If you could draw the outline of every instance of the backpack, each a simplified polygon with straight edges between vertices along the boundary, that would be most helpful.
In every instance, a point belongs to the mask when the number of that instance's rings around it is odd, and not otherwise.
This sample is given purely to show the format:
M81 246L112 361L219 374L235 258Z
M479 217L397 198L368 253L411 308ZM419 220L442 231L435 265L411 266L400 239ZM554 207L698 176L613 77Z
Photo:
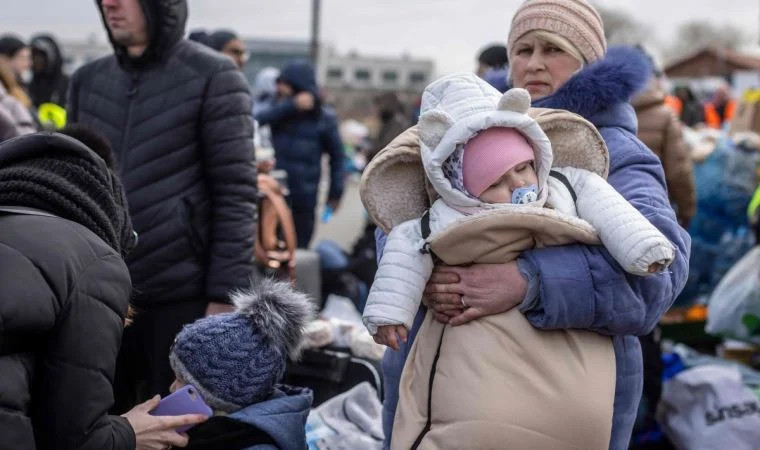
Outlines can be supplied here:
M257 264L266 275L295 282L295 253L297 242L294 221L278 181L268 174L258 174L259 216L256 239L255 252L255 259Z

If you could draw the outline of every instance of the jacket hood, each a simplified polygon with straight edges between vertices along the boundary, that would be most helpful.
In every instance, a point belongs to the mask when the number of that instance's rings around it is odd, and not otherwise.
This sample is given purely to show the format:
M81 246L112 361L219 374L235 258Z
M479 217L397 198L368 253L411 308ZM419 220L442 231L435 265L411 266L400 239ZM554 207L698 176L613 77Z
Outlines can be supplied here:
M572 77L552 95L545 97L534 102L535 107L562 109L578 114L600 127L598 120L608 121L603 116L611 109L621 104L628 103L634 95L645 87L652 73L651 63L644 53L634 48L620 46L609 48L605 57L588 65ZM614 114L619 116L623 113L619 111Z
M284 67L280 74L279 79L284 82L292 86L296 92L308 91L315 95L316 98L319 98L319 92L316 80L315 72L313 67L310 63L303 61L298 61L290 63Z
M0 191L5 196L16 190L14 205L43 209L66 219L82 224L99 236L116 251L126 256L136 243L129 214L125 195L119 179L109 168L104 160L80 141L67 135L51 132L39 132L10 139L0 143L0 170L6 183ZM40 195L39 192L47 192L52 184L54 196ZM83 174L73 177L70 171L78 171L77 166L81 166ZM33 185L39 185L42 189L35 189ZM11 173L16 168L18 172Z
M188 10L186 0L138 0L146 19L149 37L149 43L144 53L136 58L132 58L128 55L126 47L114 41L113 37L107 23L102 6L102 0L95 0L99 10L110 41L116 56L122 66L140 67L150 63L160 61L167 52L182 39L188 15Z
M463 212L470 212L480 208L508 208L522 205L484 203L454 188L444 172L443 165L454 152L482 130L493 127L508 127L518 130L533 147L539 186L539 196L534 206L543 206L547 195L546 182L552 163L552 153L550 141L534 119L527 114L530 104L529 93L523 89L512 89L503 95L485 81L471 73L455 73L435 81L426 88L423 94L419 125L421 157L426 174L433 188L448 205Z
M266 400L247 407L228 416L229 417L257 428L269 434L281 450L301 450L306 448L305 425L313 400L313 395L311 389L281 385L275 389L274 393Z
M35 76L39 76L40 74L48 76L60 74L62 70L63 61L59 46L54 38L49 35L37 35L31 39L30 46L33 52L39 52L45 55L46 59L46 65L44 69L41 73L36 73Z

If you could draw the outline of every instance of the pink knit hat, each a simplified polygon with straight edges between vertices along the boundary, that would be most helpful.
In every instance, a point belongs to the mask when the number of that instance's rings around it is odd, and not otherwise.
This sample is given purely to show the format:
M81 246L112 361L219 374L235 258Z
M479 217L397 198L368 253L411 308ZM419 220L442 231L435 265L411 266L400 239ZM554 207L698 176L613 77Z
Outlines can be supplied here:
M606 52L606 42L602 20L596 9L585 0L527 0L519 7L512 20L511 27L509 32L507 48L510 55L516 41L528 32L540 30L552 32L565 38L577 48L588 63L602 58Z
M521 163L534 160L534 150L522 134L512 128L500 127L492 127L481 132L467 142L464 147L462 167L464 188L472 195L478 197L495 182L511 169Z

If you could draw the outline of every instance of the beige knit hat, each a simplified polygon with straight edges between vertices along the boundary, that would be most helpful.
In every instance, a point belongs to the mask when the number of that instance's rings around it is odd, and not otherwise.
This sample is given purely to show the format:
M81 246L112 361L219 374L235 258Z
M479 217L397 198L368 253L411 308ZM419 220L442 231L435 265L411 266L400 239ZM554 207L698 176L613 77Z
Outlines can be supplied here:
M606 51L606 40L604 34L602 19L594 7L584 0L527 0L519 8L513 18L509 34L507 47L510 54L514 44L520 38L529 32L540 30L556 33L571 42L580 52L588 63L603 57Z

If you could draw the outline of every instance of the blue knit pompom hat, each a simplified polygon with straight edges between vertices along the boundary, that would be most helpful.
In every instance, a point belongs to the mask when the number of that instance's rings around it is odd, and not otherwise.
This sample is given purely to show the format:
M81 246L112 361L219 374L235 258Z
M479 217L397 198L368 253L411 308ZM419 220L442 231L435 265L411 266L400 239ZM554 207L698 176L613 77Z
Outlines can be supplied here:
M314 315L313 305L305 295L297 292L287 283L264 279L248 290L235 292L231 297L236 307L236 312L214 315L200 319L184 328L177 336L170 353L170 363L180 381L194 385L208 405L215 410L230 413L266 399L284 374L288 357L295 359L299 354L304 327Z

